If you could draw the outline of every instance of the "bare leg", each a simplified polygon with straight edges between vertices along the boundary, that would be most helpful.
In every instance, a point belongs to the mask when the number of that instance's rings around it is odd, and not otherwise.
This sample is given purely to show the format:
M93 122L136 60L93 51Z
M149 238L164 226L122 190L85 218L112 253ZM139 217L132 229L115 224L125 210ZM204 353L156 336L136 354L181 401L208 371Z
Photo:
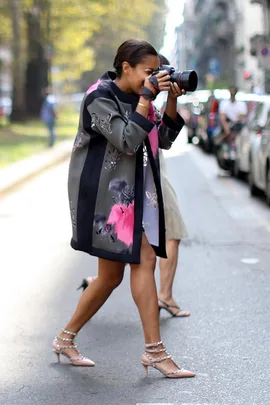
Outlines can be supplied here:
M140 315L145 337L145 342L152 343L160 341L159 314L156 286L154 276L156 261L156 256L152 247L149 243L144 233L143 236L141 250L141 263L138 265L131 265L131 290L133 298L138 308Z
M131 289L133 298L138 308L143 328L146 343L156 343L161 341L159 322L159 315L157 295L156 285L154 275L156 260L155 253L144 234L143 234L141 250L141 263L138 265L131 265ZM162 369L166 371L174 371L179 370L178 366L170 359L162 361ZM160 358L162 353L164 357L164 352L160 352L156 353L151 353L151 358ZM162 349L164 345L160 344L157 349Z
M178 240L168 240L166 244L167 255L167 259L160 258L160 289L158 295L160 299L170 305L177 307L178 308L169 308L175 313L177 313L177 316L187 316L191 314L187 311L179 311L179 306L175 301L173 297L173 284L175 276L177 266L178 262L178 253L180 241ZM165 305L160 302L160 307Z
M167 259L160 258L160 285L159 296L162 300L167 301L171 300L173 298L172 295L173 283L176 271L178 260L178 252L180 241L176 240L169 240L166 244L167 255Z
M124 272L124 264L103 259L99 259L98 268L98 277L91 284L91 288L87 288L82 295L75 311L71 319L64 329L76 333L86 324L105 302L114 290L122 281ZM64 351L69 355L74 356L76 351L77 350L71 348ZM63 338L69 338L71 337L63 332L58 335Z

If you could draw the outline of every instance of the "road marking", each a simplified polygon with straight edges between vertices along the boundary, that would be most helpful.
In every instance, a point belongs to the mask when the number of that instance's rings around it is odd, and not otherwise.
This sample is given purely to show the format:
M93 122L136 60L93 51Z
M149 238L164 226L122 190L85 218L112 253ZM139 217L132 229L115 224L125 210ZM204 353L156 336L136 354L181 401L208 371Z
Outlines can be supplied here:
M245 258L241 259L241 262L245 264L255 264L259 263L260 260L256 258Z

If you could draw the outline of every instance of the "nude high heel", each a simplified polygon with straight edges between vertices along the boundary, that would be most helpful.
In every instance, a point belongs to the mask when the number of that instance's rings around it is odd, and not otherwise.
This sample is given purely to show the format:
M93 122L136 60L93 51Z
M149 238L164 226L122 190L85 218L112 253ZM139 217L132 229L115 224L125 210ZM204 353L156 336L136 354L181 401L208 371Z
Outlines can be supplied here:
M146 344L145 347L145 351L142 357L142 364L145 370L147 377L148 375L148 367L155 368L163 374L168 378L190 378L196 375L194 372L178 368L180 369L173 371L167 371L163 369L161 363L166 360L171 359L173 360L171 355L169 355L164 346L162 340L161 342ZM151 353L165 353L165 355L157 358L151 357Z
M56 336L52 344L53 350L57 357L58 363L62 362L60 360L60 355L67 357L72 365L77 366L91 367L95 366L95 363L91 360L81 355L76 344L69 345L65 345L65 343L73 343L76 336L76 333L68 331L69 330L62 329L63 332L68 335L73 336L70 338L63 338L59 336ZM65 349L75 349L78 355L79 356L73 357L72 357L63 351L63 350L67 350ZM62 344L59 342L64 342L64 345L60 345Z

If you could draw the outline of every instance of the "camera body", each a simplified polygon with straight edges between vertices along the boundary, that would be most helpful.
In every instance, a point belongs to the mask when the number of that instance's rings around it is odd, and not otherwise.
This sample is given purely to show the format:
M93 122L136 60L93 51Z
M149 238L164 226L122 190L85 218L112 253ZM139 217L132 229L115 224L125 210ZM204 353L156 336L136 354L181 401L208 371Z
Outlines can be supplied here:
M197 88L198 82L198 78L197 73L193 70L189 70L181 72L176 72L174 67L169 65L162 65L158 70L152 73L152 76L156 75L161 71L162 71L166 70L170 76L171 83L172 82L176 82L181 89L186 91L188 92L192 92L196 90Z

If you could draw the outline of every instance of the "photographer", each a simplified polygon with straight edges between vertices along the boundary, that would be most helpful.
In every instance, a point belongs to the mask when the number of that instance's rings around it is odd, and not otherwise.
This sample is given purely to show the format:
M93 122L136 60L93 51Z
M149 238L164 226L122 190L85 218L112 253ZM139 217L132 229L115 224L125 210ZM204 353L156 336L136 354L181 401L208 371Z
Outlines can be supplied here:
M154 275L156 256L166 257L165 240L165 223L159 171L159 147L169 149L185 122L176 112L176 100L183 92L176 83L172 83L170 74L166 71L159 71L159 58L155 49L145 41L130 40L123 43L118 49L114 63L115 72L108 72L94 85L90 87L83 99L79 126L70 163L68 186L73 233L71 244L73 248L98 257L98 276L91 285L91 289L86 289L81 297L76 310L68 324L53 341L53 349L57 356L64 355L76 366L93 366L94 362L80 355L74 341L75 336L85 324L99 309L122 280L126 263L131 265L131 287L132 295L140 314L146 343L142 361L144 368L155 367L168 378L183 378L196 376L193 372L180 369L167 353L160 336L157 294ZM152 102L160 91L168 91L167 107L160 124L157 119Z

